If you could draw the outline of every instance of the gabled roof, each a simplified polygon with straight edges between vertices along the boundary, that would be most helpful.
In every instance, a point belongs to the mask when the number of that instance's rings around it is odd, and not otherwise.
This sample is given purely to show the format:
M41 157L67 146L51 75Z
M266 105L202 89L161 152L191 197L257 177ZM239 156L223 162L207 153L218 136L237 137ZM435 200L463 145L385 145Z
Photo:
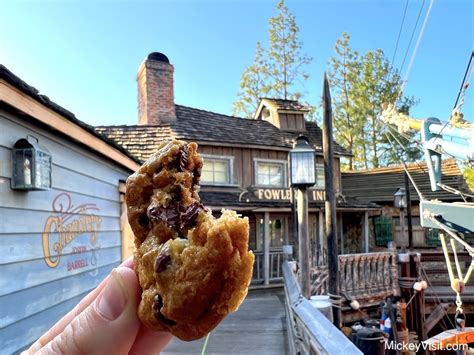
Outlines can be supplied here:
M299 113L304 114L310 111L310 108L307 106L302 104L295 100L289 100L270 98L260 98L260 101L253 118L257 119L260 115L264 107L270 108L271 110L276 111L276 115L278 112Z
M137 158L144 161L155 151L160 142L174 138L216 145L229 146L255 147L271 149L290 150L298 133L281 131L270 123L263 120L244 119L180 105L176 105L176 121L169 123L157 125L133 125L99 126L95 127L96 131L101 134L121 145ZM315 122L306 122L306 134L317 151L322 151L322 132ZM341 155L350 155L343 147L335 144L335 153Z
M294 111L309 112L311 108L306 105L300 103L299 101L295 100L290 100L271 98L261 98L261 102L266 102L272 106L274 108L281 111Z
M404 187L404 168L400 165L396 166L365 170L342 172L342 190L343 194L355 197L362 201L370 201L378 203L393 203L393 196L399 187ZM407 168L425 199L438 199L442 201L454 201L461 200L461 197L446 191L442 190L434 192L431 190L427 167L425 162L409 164ZM448 159L442 161L442 183L449 186L467 193L465 182L461 172L456 163L455 159ZM419 201L419 196L410 181L410 196L412 201Z

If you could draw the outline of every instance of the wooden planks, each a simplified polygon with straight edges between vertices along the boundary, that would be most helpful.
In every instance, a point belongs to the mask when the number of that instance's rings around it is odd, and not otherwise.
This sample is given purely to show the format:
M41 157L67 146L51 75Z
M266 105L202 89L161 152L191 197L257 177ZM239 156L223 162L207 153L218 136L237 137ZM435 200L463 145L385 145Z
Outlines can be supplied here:
M206 354L246 354L279 355L287 354L286 337L286 332L283 326L285 312L282 300L282 289L271 292L251 291L237 311L229 315L210 335L207 347ZM205 339L189 342L184 342L174 338L161 354L167 355L188 354L200 354Z
M52 131L47 131L8 112L0 111L0 216L0 336L3 352L14 353L31 343L75 305L79 300L99 283L122 259L121 208L119 184L127 178L131 171L73 141L69 141ZM38 138L41 145L50 151L52 158L52 189L45 191L18 191L10 189L10 181L12 173L11 150L15 141L30 134Z

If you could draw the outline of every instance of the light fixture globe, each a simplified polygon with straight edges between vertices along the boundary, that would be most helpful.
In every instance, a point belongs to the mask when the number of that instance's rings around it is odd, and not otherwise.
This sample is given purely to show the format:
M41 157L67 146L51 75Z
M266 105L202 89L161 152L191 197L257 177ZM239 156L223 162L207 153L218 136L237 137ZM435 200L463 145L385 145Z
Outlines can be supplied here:
M315 151L309 142L309 140L305 135L300 135L296 140L294 147L289 153L290 167L290 186L298 188L306 188L315 185L316 181L315 158Z
M405 188L398 188L398 189L394 195L394 206L397 208L405 208L407 207L407 203L406 194Z

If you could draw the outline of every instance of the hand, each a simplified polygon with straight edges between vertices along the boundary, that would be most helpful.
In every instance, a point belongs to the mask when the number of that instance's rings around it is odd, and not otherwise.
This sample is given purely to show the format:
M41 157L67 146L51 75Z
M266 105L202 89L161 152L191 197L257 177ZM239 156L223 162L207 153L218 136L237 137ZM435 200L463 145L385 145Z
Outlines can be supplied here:
M66 315L22 354L51 354L55 353L70 354L158 354L161 350L170 340L172 336L167 332L156 332L146 329L140 322L137 316L137 306L140 300L140 287L133 266L132 258L130 258L117 268L94 290L90 293L71 311Z

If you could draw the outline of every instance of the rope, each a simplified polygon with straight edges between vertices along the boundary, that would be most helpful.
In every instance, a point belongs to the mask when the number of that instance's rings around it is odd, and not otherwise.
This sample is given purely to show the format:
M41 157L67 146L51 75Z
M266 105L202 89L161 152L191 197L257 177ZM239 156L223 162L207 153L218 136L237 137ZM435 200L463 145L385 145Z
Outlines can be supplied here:
M420 201L426 200L424 198L424 197L416 184L407 167L405 163L398 154L393 143L390 138L385 131L384 133L392 148L397 155L399 160L402 164L405 171L416 191L419 197ZM401 144L402 148L405 149L405 147L399 142L397 143ZM396 137L392 135L395 139ZM392 132L387 132L390 133Z
M402 81L402 85L401 85L397 100L400 98L412 67L418 48L429 18L432 7L434 0L430 0L430 4L427 11L426 15L419 34L417 40L413 53L411 57L409 65L406 72L404 80ZM424 4L424 0L423 0L423 4L422 7Z
M423 273L424 277L424 278L428 283L429 287L430 287L434 295L436 300L437 300L437 304L441 304L440 298L439 297L427 274L425 269L423 265L421 265L421 269ZM453 329L454 328L456 327L449 317L449 315L443 306L443 311L446 317L449 321ZM445 328L447 328L446 324L445 323ZM443 321L444 323L444 319L443 317Z

